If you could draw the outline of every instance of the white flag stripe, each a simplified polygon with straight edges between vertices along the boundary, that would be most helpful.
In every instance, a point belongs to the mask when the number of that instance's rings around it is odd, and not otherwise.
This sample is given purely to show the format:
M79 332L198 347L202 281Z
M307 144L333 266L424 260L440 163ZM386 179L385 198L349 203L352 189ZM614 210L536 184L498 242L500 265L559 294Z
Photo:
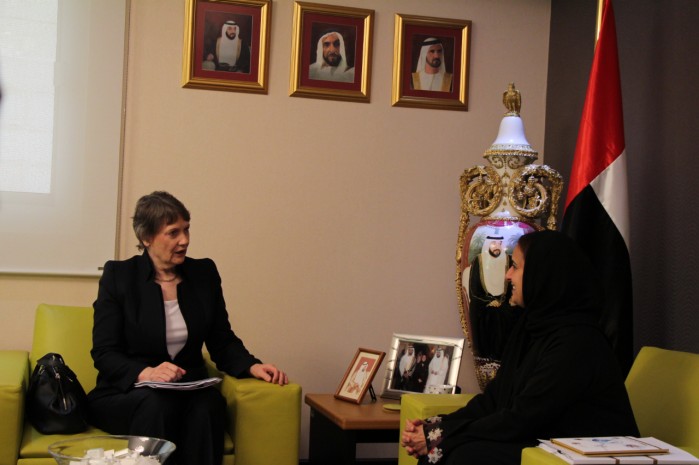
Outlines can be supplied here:
M590 183L598 198L622 236L626 244L627 249L630 251L629 223L628 208L627 161L626 152L625 150Z

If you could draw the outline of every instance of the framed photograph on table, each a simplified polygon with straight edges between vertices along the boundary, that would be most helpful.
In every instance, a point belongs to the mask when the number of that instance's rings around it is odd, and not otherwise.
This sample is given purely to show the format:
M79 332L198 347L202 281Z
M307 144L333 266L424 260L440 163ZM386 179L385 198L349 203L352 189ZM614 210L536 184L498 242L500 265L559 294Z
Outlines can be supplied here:
M456 393L456 387L464 343L464 338L458 338L422 336L401 334L393 334L382 395L382 397L398 399L404 393L428 393L451 394Z
M467 111L468 107L470 43L471 21L465 20L412 16L396 14L395 19L392 105L400 106Z
M182 87L203 89L263 93L267 93L268 58L269 54L269 38L271 19L271 0L220 0L216 1L194 0L186 0Z
M371 54L374 10L301 2L294 3L291 71L290 82L290 95L294 96L362 102L369 103L370 96Z
M385 355L384 352L361 348L359 348L356 353L345 374L334 396L335 398L359 404L370 387L373 379Z

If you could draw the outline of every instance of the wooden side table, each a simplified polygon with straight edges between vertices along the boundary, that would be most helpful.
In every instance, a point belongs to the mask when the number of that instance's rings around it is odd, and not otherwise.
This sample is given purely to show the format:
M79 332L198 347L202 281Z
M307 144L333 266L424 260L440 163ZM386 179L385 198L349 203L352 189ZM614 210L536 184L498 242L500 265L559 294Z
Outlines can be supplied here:
M332 394L306 394L305 403L311 407L310 424L309 451L309 460L312 465L354 465L356 460L356 444L361 443L395 443L397 449L399 440L400 416L398 412L389 412L383 409L384 403L400 403L399 399L386 401L379 399L375 402L371 402L368 398L360 405L336 399Z

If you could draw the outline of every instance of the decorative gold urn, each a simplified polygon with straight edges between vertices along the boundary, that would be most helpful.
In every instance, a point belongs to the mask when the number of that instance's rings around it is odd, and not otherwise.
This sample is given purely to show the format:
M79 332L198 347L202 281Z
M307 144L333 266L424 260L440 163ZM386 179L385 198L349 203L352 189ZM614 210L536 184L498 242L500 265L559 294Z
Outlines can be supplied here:
M456 284L462 326L474 357L477 379L482 390L495 375L507 338L523 310L510 304L511 287L505 276L510 265L512 252L520 236L529 232L546 228L556 229L557 207L563 184L561 175L548 166L532 164L538 159L538 154L527 141L522 120L520 116L521 94L511 82L503 96L503 103L507 110L501 122L496 140L485 152L484 157L490 164L476 166L465 170L460 178L461 210L456 258L457 265ZM472 223L472 217L480 218Z

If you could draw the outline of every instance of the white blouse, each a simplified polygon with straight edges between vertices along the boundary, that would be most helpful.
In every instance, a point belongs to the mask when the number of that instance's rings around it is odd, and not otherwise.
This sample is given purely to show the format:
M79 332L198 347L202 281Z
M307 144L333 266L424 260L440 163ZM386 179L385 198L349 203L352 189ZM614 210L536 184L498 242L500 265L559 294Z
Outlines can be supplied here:
M187 327L183 317L177 300L164 301L165 307L166 338L168 353L173 360L186 343L188 335Z

